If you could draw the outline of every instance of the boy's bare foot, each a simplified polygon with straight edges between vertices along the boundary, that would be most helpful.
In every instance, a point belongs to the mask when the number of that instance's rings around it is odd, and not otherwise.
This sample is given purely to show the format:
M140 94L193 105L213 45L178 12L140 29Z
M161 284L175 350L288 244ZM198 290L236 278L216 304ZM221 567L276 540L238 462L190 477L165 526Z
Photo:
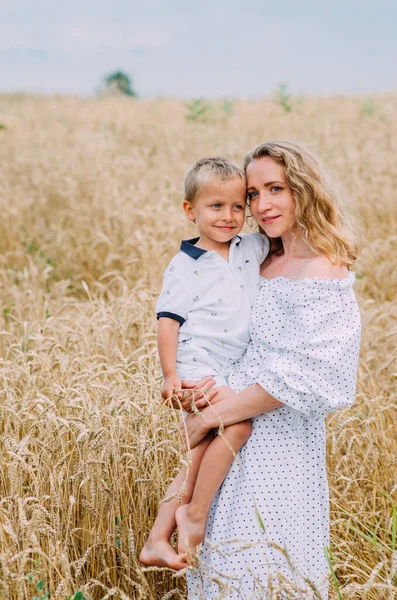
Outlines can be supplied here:
M187 567L187 563L184 557L177 554L170 544L165 540L155 540L155 541L148 539L139 556L139 560L143 565L147 566L168 567L175 570L181 570Z
M177 509L175 515L178 531L178 551L179 555L190 554L196 554L197 548L204 540L206 522L201 519L197 519L192 516L191 511L189 514L189 504L185 504Z

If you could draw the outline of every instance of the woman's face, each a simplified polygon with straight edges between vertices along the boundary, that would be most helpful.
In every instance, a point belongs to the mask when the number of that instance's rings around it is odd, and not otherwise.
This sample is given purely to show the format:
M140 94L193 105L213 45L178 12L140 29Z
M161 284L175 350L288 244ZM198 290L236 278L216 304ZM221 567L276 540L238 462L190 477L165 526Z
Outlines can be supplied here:
M250 162L247 168L247 195L253 217L270 238L284 237L296 228L295 203L293 195L288 185L284 167L270 157L264 157Z

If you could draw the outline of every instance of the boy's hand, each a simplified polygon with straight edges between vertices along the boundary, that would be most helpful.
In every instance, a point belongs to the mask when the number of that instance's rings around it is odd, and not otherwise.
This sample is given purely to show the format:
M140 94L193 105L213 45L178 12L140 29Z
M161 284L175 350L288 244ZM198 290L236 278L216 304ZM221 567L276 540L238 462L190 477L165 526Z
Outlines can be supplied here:
M175 374L164 377L162 392L162 399L166 400L173 397L175 390L181 390L181 381L179 377Z

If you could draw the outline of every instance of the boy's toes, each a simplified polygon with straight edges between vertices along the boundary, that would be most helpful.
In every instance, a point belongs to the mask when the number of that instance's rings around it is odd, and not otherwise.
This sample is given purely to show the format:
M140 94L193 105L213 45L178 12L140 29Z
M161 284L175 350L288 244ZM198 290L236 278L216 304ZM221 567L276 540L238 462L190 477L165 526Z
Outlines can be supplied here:
M168 567L174 570L181 570L187 567L187 562L180 557L166 540L158 540L154 542L148 540L145 545L140 554L139 560L144 566Z
M185 569L188 565L186 558L185 558L180 555L176 555L177 557L170 561L169 562L168 566L173 569L177 571Z

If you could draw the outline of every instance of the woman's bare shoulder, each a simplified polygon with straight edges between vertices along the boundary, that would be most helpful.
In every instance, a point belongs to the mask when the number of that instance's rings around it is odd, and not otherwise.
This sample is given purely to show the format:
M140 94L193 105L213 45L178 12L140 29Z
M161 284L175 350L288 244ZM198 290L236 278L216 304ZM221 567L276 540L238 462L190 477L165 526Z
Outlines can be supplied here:
M342 279L348 275L348 270L346 266L333 264L327 257L321 256L317 256L310 259L302 269L299 275L299 279L310 277L315 277L321 279L325 279L329 278Z

